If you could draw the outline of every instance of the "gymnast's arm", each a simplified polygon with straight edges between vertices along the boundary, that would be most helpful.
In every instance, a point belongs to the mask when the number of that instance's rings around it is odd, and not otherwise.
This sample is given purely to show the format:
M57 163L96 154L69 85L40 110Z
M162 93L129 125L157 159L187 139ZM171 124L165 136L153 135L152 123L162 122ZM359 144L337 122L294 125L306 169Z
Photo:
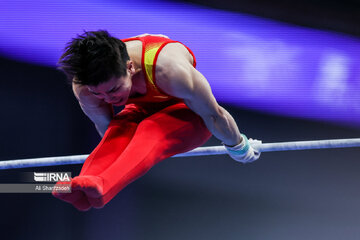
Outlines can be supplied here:
M209 84L203 75L198 71L185 59L181 60L171 61L167 61L166 64L158 68L157 73L157 84L162 90L171 95L182 99L189 108L202 117L207 127L211 133L225 144L229 146L234 146L238 144L242 141L242 137L236 124L232 116L222 107L218 103L213 95Z
M103 137L105 132L107 129L110 122L114 116L113 108L111 104L109 104L102 100L97 98L91 93L89 91L87 87L79 84L73 83L72 85L73 91L75 96L79 102L80 106L83 111L95 125L96 128L101 137Z

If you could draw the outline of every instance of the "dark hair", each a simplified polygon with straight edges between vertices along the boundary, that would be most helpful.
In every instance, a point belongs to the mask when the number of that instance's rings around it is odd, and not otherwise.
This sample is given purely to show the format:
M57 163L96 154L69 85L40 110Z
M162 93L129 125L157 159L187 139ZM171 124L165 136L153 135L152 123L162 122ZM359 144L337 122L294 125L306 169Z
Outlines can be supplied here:
M58 62L58 68L65 73L69 81L84 85L93 85L95 86L108 80L113 77L119 77L126 76L126 68L129 57L124 42L112 36L105 30L101 30L97 31L87 31L68 42L63 53Z

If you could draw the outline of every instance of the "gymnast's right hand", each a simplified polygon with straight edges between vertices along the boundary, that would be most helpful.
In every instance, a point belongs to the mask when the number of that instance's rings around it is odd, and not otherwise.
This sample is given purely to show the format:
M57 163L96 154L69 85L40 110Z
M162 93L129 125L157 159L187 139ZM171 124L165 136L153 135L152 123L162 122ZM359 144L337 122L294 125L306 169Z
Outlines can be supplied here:
M242 141L237 145L231 147L224 144L224 145L230 156L232 158L236 161L243 163L248 163L252 162L256 160L260 157L260 152L255 149L250 145L249 141L245 135L241 133L242 139ZM258 140L254 140L251 139L253 142L260 143L262 142Z

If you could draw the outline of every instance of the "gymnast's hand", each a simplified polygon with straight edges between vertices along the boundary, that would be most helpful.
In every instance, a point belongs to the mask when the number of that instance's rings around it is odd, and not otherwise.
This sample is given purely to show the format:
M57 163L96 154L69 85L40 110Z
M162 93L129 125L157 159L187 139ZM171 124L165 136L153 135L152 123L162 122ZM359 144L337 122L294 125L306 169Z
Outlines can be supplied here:
M245 135L241 133L242 139L242 141L237 145L231 147L224 144L224 145L230 156L232 158L236 161L243 163L248 163L252 162L256 160L260 157L260 152L255 149L250 145L249 141ZM261 143L261 141L257 140L255 140L249 139L254 143Z

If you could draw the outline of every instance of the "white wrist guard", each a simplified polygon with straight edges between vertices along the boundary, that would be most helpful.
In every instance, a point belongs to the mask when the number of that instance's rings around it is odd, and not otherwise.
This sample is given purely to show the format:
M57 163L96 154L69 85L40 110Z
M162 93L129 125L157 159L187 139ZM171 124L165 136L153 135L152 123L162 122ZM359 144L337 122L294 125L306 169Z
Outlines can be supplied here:
M237 145L231 147L224 144L224 145L230 156L230 157L239 162L246 163L252 162L256 160L260 157L260 152L252 148L247 137L243 134L241 134L242 138L242 141ZM261 141L257 140L255 140L256 142L261 143Z
M247 153L250 147L249 141L248 141L247 137L243 134L241 134L242 138L242 141L237 145L231 147L224 144L224 145L229 153L233 155L243 156L244 155Z

